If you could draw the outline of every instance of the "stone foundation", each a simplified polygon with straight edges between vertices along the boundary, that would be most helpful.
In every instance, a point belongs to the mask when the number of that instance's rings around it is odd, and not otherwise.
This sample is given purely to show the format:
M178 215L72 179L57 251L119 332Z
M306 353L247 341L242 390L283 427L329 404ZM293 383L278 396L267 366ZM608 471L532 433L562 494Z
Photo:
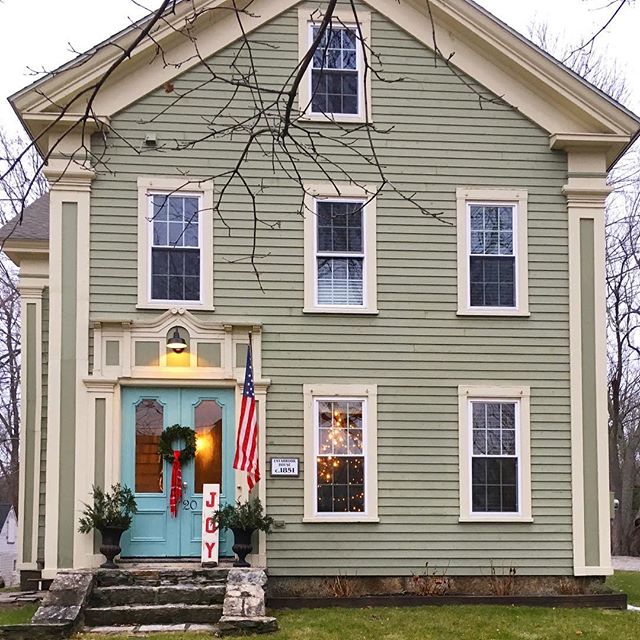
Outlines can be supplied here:
M413 576L385 577L340 576L324 577L290 577L270 576L267 587L267 598L296 597L308 597L310 593L319 598L342 598L368 596L408 594L426 596L464 595L493 596L506 596L510 595L535 596L596 594L603 592L605 577L539 576L531 576L503 575L502 571L498 571L492 576L451 576L439 574L417 574Z

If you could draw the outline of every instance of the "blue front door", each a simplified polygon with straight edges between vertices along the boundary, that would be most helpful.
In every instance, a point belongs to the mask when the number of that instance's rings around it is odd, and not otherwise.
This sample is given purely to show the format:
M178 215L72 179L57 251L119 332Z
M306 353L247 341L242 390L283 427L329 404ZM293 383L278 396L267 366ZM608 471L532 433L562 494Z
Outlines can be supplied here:
M123 419L122 426L122 483L134 490L138 508L131 527L122 540L122 557L199 557L201 552L202 485L217 482L221 485L221 506L234 500L234 488L232 464L234 441L234 389L150 388L124 388L122 395ZM158 454L158 443L163 430L175 424L192 427L197 433L196 458L182 467L183 493L176 519L171 516L169 507L171 463L162 460ZM231 556L231 536L221 530L220 535L220 556ZM178 449L183 444L176 442L173 446Z

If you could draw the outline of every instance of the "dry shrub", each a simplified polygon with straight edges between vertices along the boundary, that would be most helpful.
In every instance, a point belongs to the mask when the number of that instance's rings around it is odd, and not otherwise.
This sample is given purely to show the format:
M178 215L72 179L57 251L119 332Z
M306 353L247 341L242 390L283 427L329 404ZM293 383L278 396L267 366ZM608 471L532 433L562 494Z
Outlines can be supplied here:
M491 564L490 587L492 594L496 596L506 596L515 594L516 580L516 567L510 566L506 574L504 568L501 569L502 573L499 575L492 560Z

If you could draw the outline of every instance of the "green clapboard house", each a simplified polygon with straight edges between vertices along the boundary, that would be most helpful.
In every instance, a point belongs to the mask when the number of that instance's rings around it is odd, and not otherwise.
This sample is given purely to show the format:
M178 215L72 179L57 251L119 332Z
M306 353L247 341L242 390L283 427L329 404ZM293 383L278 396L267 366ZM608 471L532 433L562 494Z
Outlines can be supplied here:
M287 158L267 131L242 160L240 174L229 177L255 129L282 117L287 100L273 93L287 86L318 35L327 1L254 0L246 11L234 12L229 0L180 1L106 78L104 74L143 31L143 20L9 98L46 160L50 193L28 207L21 225L6 225L4 250L20 268L23 344L19 570L51 578L62 568L96 567L103 559L93 536L78 533L78 518L93 486L123 482L135 491L140 509L123 540L123 558L200 558L202 485L220 482L223 504L248 497L246 474L232 469L248 341L252 337L261 480L253 490L276 521L274 532L258 539L252 560L274 577L409 576L428 567L445 568L450 576L488 576L492 567L515 568L519 576L603 576L610 573L605 335L604 214L608 173L640 130L639 118L590 85L470 0L372 0L342 1L299 84L293 106L293 137L312 154L293 149ZM183 467L184 494L175 519L169 512L170 465L157 456L161 432L173 423L193 427L198 433L196 459ZM300 473L278 476L271 459L282 458ZM176 332L187 345L179 354L167 345ZM77 125L98 82L89 118ZM221 554L230 555L231 540L221 537ZM277 106L260 113L261 104L274 100Z

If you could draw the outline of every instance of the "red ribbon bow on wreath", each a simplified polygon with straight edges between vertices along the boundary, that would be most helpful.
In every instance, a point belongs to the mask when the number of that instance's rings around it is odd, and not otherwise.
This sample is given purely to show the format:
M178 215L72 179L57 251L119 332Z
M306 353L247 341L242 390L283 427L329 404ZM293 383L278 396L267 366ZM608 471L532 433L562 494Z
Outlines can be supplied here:
M181 452L180 450L173 450L173 459L171 483L170 498L170 512L172 517L177 517L178 505L182 497L182 473L180 460Z

